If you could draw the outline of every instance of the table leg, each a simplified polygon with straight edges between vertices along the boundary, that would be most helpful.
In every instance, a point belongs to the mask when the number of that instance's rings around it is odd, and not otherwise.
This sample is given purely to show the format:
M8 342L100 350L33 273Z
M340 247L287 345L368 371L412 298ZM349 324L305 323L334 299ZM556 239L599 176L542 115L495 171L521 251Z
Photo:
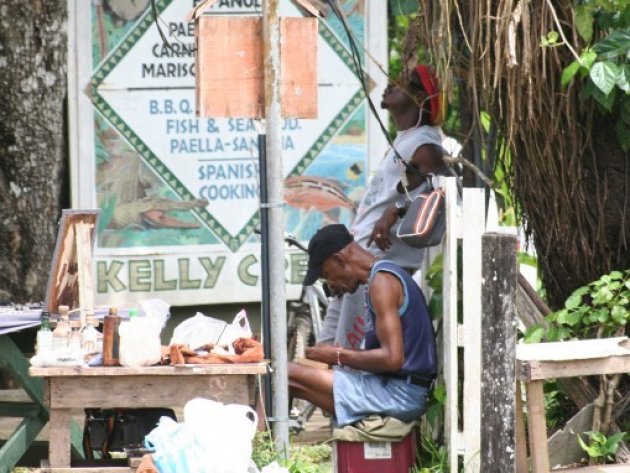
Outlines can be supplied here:
M51 468L66 468L70 467L70 453L71 449L70 440L70 429L71 413L70 409L50 409L49 458Z
M528 473L527 442L525 430L525 423L523 409L521 385L521 381L517 380L516 385L516 392L515 405L516 409L515 418L515 433L516 455L516 473Z
M528 421L532 470L533 473L549 473L550 469L549 464L549 457L547 443L546 423L544 401L543 380L537 380L526 383L526 388L528 412Z

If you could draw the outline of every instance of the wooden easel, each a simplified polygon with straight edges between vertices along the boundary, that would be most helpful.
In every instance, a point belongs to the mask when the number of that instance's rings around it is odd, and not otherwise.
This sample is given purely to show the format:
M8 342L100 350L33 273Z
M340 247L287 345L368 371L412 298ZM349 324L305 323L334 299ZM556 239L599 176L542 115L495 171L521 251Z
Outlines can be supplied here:
M99 210L63 210L61 218L47 287L45 308L52 314L58 314L58 306L66 304L72 308L94 309L94 290L92 270L92 249ZM28 371L30 364L9 334L0 336L0 362L31 399L33 404L22 402L0 402L0 415L24 418L0 449L0 472L9 471L25 453L49 419L49 415L42 380L29 376ZM83 429L73 420L70 427L70 436L73 455L83 458L82 440ZM52 428L50 436L58 435ZM82 323L84 323L84 315L82 310Z
M78 210L64 209L62 213L47 286L45 307L52 314L58 314L58 306L67 305L71 310L80 309L82 326L85 322L85 312L89 310L94 311L94 290L92 260L92 254L97 221L100 210Z

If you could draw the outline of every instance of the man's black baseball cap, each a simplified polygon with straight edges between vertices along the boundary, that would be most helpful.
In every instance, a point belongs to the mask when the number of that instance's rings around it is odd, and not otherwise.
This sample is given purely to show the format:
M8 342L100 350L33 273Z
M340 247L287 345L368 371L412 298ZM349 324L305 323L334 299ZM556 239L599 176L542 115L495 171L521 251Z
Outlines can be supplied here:
M354 238L343 224L332 224L319 229L309 242L308 249L309 256L307 273L303 282L304 286L309 286L315 283L321 277L322 265L332 255L344 248L354 240Z

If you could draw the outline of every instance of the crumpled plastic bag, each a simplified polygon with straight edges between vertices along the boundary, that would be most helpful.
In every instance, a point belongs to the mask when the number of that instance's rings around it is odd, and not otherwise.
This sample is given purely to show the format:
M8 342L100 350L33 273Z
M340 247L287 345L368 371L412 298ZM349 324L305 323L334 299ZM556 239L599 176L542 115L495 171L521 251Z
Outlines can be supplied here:
M290 473L290 469L281 466L275 461L265 466L260 471L257 467L253 461L250 467L248 473Z
M252 338L252 333L245 310L241 310L235 317L231 324L219 319L206 316L198 312L196 315L181 322L174 330L172 338L169 345L187 345L194 350L205 345L224 346L231 347L234 341L240 338ZM235 354L232 350L231 354Z
M154 449L153 460L160 473L171 473L194 472L204 473L207 471L204 466L199 449L194 447L194 437L188 428L183 424L175 422L173 419L164 416L160 418L157 427L150 432L145 438L145 446L150 449Z
M248 406L233 404L226 405L210 400L198 398L188 402L184 409L184 423L178 423L167 417L162 417L156 428L145 437L145 445L155 450L152 457L160 473L248 473L251 462L252 442L258 421L256 413Z
M139 303L143 314L126 321L122 321L119 328L120 342L119 355L121 366L134 367L150 366L161 362L161 344L160 333L168 318L170 305L161 299L149 299Z
M275 461L271 463L262 468L262 469L260 473L289 473L289 469L281 466Z

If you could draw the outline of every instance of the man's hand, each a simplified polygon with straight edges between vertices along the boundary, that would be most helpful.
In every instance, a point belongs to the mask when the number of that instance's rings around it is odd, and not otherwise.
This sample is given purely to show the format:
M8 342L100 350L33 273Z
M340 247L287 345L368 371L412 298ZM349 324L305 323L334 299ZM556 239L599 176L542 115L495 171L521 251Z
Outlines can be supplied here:
M328 365L337 365L337 355L338 347L330 344L318 344L314 346L306 348L306 358L317 361L325 363Z
M368 247L374 242L380 250L387 251L392 245L389 234L392 227L396 222L398 218L398 209L393 205L387 208L386 208L382 215L373 228L372 233L367 243Z

